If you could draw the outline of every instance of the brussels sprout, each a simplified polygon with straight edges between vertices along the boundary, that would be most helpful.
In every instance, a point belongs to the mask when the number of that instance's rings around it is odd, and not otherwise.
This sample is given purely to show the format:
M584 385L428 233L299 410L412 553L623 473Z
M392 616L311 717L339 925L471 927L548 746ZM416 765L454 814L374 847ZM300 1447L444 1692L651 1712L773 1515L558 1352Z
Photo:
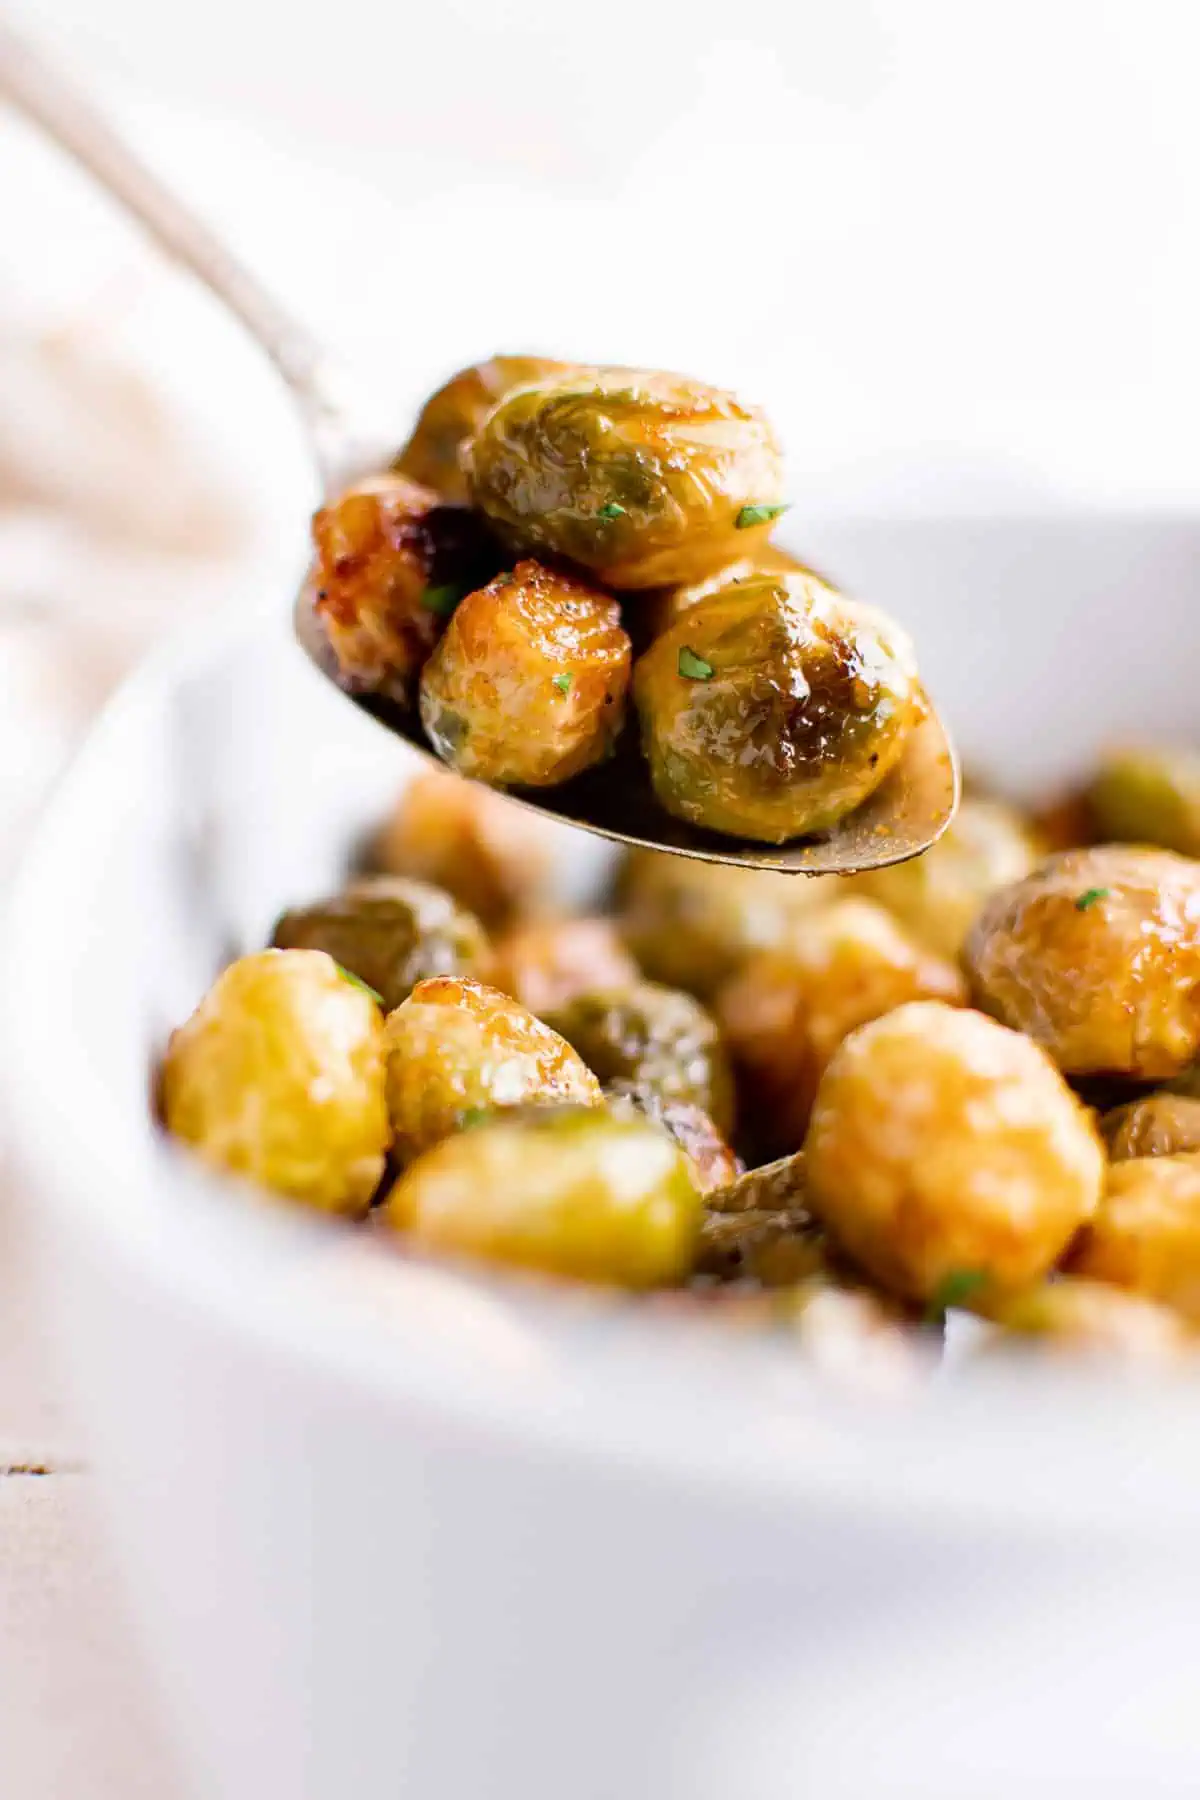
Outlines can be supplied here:
M804 1155L798 1153L738 1175L723 1188L705 1195L706 1212L696 1271L722 1279L753 1280L766 1287L784 1286L827 1271L829 1255L827 1237L805 1204Z
M546 1107L540 1117L490 1121L439 1144L417 1160L393 1188L382 1210L382 1219L422 1249L455 1252L598 1283L640 1289L678 1282L691 1268L702 1208L683 1155L664 1133L647 1121L614 1118L608 1113Z
M1161 847L1191 857L1200 857L1200 753L1182 748L1133 747L1111 752L1102 763L1088 790L1087 801L1100 838Z
M1181 1072L1200 1052L1200 864L1161 851L1112 845L1055 854L1027 877L1000 891L988 902L968 938L964 956L977 1002L1006 1024L1028 1033L1071 1075L1119 1075L1138 1080L1163 1080Z
M555 888L554 857L557 827L536 813L481 786L470 784L450 774L431 769L414 775L401 792L394 811L374 839L369 852L373 864L383 871L420 878L442 887L490 927L501 928L548 907Z
M603 1083L634 1082L666 1098L691 1103L708 1113L722 1132L730 1130L733 1112L732 1082L726 1054L716 1022L690 995L644 982L607 993L582 994L547 1015L548 1021L576 1050Z
M1193 1324L1200 1323L1200 1154L1183 1153L1114 1163L1110 1168L1100 1206L1073 1248L1066 1266L1075 1274L1111 1284L1173 1307Z
M634 683L644 747L656 796L669 812L695 825L728 835L775 844L830 828L870 796L894 765L923 709L910 647L901 630L881 624L875 611L852 605L815 579L799 576L766 576L732 586L688 612L636 662Z
M762 543L782 505L779 447L763 416L720 391L671 374L583 368L564 378L524 386L500 401L462 452L471 499L515 548L566 556L617 589L640 589L701 579Z
M652 1086L635 1080L619 1079L606 1085L604 1093L607 1106L618 1117L644 1116L664 1129L687 1156L697 1190L706 1195L725 1189L736 1179L740 1166L734 1152L709 1114L697 1105L665 1096Z
M590 990L627 986L638 979L639 969L622 943L612 919L596 917L567 917L534 921L517 927L495 942L490 965L489 983L517 1000L539 1017Z
M466 503L467 491L459 460L460 447L472 436L494 405L516 386L566 374L572 365L532 356L497 355L487 361L461 370L427 400L410 439L393 463L393 468L413 481L429 486L448 502Z
M421 719L435 751L461 774L495 785L549 786L559 784L608 756L622 723L632 655L617 601L567 574L527 561L465 598L421 675Z
M892 1292L940 1309L961 1303L965 1294L1014 1291L1036 1283L1053 1268L1099 1202L1106 1162L1088 1113L1038 1046L977 1013L927 1001L907 1004L853 1032L841 1045L821 1080L805 1147L807 1188L812 1210L852 1258Z
M323 1211L363 1214L381 1178L391 1136L384 1096L383 1021L374 1000L327 955L309 950L270 950L236 960L223 972L187 1022L171 1035L161 1071L161 1103L165 1126L209 1162Z
M339 680L349 691L377 694L405 705L415 700L419 673L461 595L487 581L500 564L496 545L479 519L466 509L441 505L434 493L397 475L382 475L360 481L316 512L312 526L317 559L309 579L314 608L335 660Z
M1161 1091L1108 1110L1100 1119L1100 1129L1112 1162L1200 1150L1200 1098Z
M698 581L662 589L639 596L637 605L629 609L630 623L638 629L638 642L644 647L676 623L682 615L696 605L715 596L730 586L752 580L761 575L774 573L795 574L821 579L814 570L786 551L768 542L758 546L753 556L744 556Z
M472 980L439 977L420 982L386 1021L387 1097L398 1161L403 1164L489 1111L521 1105L601 1104L600 1084L568 1043L509 997Z
M275 925L272 942L278 948L321 949L374 990L387 1011L399 1006L417 981L436 975L475 975L481 971L488 951L481 924L443 890L418 881L396 877L378 876L359 880L344 893L306 907L286 911Z

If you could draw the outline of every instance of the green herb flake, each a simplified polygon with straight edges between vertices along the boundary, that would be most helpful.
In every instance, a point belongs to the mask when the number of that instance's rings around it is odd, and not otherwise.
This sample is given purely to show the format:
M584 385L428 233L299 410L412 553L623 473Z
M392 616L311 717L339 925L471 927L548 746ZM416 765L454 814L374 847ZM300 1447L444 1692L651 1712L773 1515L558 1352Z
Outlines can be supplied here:
M463 590L457 584L443 584L427 586L421 596L421 607L443 617L448 617L452 615L463 595Z
M949 1309L961 1306L987 1282L986 1271L975 1269L962 1269L951 1271L939 1284L925 1309L924 1318L926 1323L942 1324Z
M384 1006L383 997L372 987L352 971L341 964L337 964L338 973L347 982L365 993L380 1006Z
M604 519L612 519L625 516L627 509L622 505L614 500L607 503L598 510L597 516Z
M735 519L735 529L745 529L772 521L789 509L790 503L771 504L767 503L756 503L743 506L739 511Z
M1087 911L1100 900L1109 897L1110 889L1106 887L1095 887L1087 890L1077 896L1074 903L1076 910L1083 912Z
M553 676L553 684L560 693L565 694L569 693L572 685L572 675L569 673L561 673Z
M491 1116L489 1109L478 1107L471 1107L463 1110L459 1116L459 1128L464 1131L473 1129L487 1122Z
M688 680L707 681L713 678L714 669L711 664L697 655L690 647L685 646L680 649L678 656L678 673Z

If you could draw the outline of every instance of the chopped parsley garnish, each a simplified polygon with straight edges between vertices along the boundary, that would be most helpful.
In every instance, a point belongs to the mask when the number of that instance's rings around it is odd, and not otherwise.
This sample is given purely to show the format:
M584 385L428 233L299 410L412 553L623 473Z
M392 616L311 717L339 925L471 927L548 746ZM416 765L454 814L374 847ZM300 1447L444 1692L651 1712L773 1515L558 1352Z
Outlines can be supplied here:
M624 516L627 509L617 501L610 501L598 509L598 518L611 519Z
M678 656L678 671L681 676L689 680L708 681L713 677L714 669L711 664L697 655L691 648L685 646L680 649Z
M927 1323L942 1324L948 1309L962 1306L987 1280L986 1272L978 1269L963 1269L951 1271L939 1284L925 1309L924 1318Z
M553 676L553 684L563 695L569 693L572 685L572 677L570 673L561 673Z
M1093 887L1078 895L1074 903L1077 910L1081 912L1087 911L1100 900L1109 896L1111 890L1106 887Z
M756 503L743 506L739 511L735 519L735 528L744 529L773 520L789 509L790 503L771 504L767 503Z
M443 617L450 617L463 595L463 591L457 584L428 585L422 594L420 603L423 608Z
M353 972L342 965L337 963L339 975L349 983L363 991L382 1007L384 1003L383 998L376 990Z

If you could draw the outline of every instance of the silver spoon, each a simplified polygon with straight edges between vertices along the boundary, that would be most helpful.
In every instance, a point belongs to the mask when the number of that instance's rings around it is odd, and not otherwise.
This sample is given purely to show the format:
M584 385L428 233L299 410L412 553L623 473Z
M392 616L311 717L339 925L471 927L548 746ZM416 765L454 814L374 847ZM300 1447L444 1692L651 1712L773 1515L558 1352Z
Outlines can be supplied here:
M387 467L400 435L371 431L341 397L344 383L324 352L211 232L129 149L93 105L10 29L0 23L0 95L39 126L122 204L167 253L185 266L232 311L270 359L298 406L325 494L332 495L367 470ZM900 763L867 803L822 837L776 848L719 837L674 820L654 804L642 763L592 772L558 789L517 792L511 797L543 813L626 844L678 853L713 862L812 874L849 873L901 862L929 848L949 824L957 807L960 784L956 756L933 708L911 734ZM368 696L346 696L434 762L416 715ZM323 636L304 590L296 602L295 625L298 641L324 675L335 679Z

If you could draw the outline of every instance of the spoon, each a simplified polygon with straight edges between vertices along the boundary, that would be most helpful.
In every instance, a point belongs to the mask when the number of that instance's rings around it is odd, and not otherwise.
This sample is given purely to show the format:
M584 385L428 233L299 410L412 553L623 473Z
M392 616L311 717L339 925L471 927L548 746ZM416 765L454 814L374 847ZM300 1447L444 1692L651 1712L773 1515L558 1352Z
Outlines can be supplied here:
M334 495L361 474L388 466L398 437L370 430L343 397L343 380L315 341L231 254L224 244L130 150L98 111L16 34L0 22L0 99L7 100L78 161L142 226L167 254L188 268L238 319L271 361L298 407L325 495ZM545 814L620 842L720 863L811 874L846 874L901 862L929 848L949 825L958 804L960 780L954 749L935 711L931 708L909 735L900 762L869 800L826 834L776 847L725 838L677 821L656 806L641 758L629 755L550 790L505 790L513 799ZM345 696L440 767L415 714L367 694ZM297 640L320 671L334 681L337 677L308 593L302 589L293 615Z

